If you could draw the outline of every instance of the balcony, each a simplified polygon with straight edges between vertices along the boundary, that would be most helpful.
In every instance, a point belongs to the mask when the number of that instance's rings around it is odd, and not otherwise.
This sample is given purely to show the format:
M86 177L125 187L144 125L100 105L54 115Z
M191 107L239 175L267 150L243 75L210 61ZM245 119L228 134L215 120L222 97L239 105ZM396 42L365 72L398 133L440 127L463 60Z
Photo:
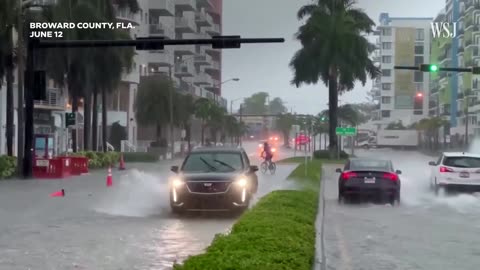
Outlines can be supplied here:
M206 29L206 33L207 33L213 36L220 35L221 35L220 26L217 24L213 24L213 25L207 28Z
M473 45L473 41L471 38L470 40L466 40L465 43L465 47L469 47L469 46Z
M174 61L174 55L170 49L164 49L166 50L153 51L149 51L148 59L148 63L154 64L157 66L170 66Z
M203 11L196 12L195 17L195 21L199 27L208 27L213 25L214 24L211 15L202 10Z
M194 55L195 53L195 49L194 45L177 45L174 47L175 51L175 55L177 58L177 56L181 57L187 55Z
M212 76L216 76L220 73L221 69L220 63L216 61L214 61L210 63L212 64L210 65L205 67L205 72Z
M187 63L183 63L175 64L175 76L179 77L193 77L194 75L194 69L193 64L190 63L192 62L185 62Z
M141 23L140 20L140 14L138 13L134 13L128 8L119 8L118 5L114 5L113 8L114 6L115 17L120 21L130 22L136 25L138 25Z
M65 110L66 102L65 98L62 94L62 90L54 88L50 88L48 89L47 90L47 98L46 100L38 101L34 101L34 107L38 109L42 109L57 110L63 111Z
M195 56L195 65L198 66L210 65L212 62L213 61L210 55L206 54L202 54L204 55L199 55Z
M149 3L149 9L150 15L151 17L168 16L174 16L175 14L175 0L157 0L153 1L148 1Z
M197 0L197 6L201 8L210 9L212 9L214 6L211 0Z
M186 11L195 11L196 9L196 0L175 0L175 5L176 9L183 12Z
M206 73L203 72L198 74L195 77L194 84L198 86L212 85L213 81L211 77Z
M156 23L158 24L150 24L149 27L149 34L154 37L156 36L160 37L164 37L167 39L173 39L175 38L175 34L174 30L170 27L166 25L161 23Z
M475 60L475 58L480 58L480 54L479 51L480 51L478 47L474 47L472 51L472 56Z
M180 83L178 85L178 91L181 93L186 94L195 95L195 88L192 84L188 82L180 81Z
M175 17L175 27L176 31L183 33L194 33L196 30L195 24L193 19L186 17Z

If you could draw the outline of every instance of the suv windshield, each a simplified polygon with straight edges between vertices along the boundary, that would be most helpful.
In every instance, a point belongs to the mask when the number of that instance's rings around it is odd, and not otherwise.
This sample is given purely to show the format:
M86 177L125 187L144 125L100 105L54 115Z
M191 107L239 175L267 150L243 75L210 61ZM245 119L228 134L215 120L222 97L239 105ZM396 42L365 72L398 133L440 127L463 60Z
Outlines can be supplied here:
M187 159L182 167L182 171L187 172L210 172L214 171L219 172L229 172L238 171L243 169L243 163L242 158L240 153L222 153L207 152L203 153L192 153Z
M480 168L480 158L470 157L461 156L459 157L446 157L444 160L443 165L449 166L449 167L470 168Z

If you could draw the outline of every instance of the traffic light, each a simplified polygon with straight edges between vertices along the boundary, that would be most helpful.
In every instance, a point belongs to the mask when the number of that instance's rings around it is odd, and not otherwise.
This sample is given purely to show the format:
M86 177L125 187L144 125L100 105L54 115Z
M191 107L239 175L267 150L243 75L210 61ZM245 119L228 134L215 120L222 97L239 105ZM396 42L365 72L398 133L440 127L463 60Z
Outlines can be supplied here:
M73 126L76 124L76 120L75 113L67 113L69 112L65 113L66 125L66 127Z
M419 93L421 92L417 93L416 94L414 98L414 114L422 114L423 112L423 93Z
M421 64L419 68L420 68L420 71L425 72L436 72L440 69L439 68L437 65L433 64Z

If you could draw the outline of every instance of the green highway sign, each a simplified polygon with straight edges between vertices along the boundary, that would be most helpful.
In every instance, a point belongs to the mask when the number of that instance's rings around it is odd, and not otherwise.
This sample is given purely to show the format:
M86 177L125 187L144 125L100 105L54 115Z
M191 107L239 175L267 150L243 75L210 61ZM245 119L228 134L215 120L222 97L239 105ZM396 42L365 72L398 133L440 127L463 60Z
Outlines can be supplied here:
M356 128L352 127L337 127L336 130L336 135L345 136L353 136L357 134L357 132Z

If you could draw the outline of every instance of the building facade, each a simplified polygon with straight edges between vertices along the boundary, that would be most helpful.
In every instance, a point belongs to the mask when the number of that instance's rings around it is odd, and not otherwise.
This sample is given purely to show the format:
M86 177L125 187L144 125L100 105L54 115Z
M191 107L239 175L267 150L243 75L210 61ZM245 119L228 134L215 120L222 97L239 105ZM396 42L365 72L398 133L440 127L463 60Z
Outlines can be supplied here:
M392 122L402 121L403 125L409 125L425 117L428 113L427 105L428 101L429 78L428 74L420 72L414 72L407 70L396 70L393 66L416 66L430 61L430 23L434 18L398 18L390 17L388 13L382 13L380 16L380 23L377 30L378 35L377 50L374 54L374 59L380 66L383 75L373 83L372 95L374 99L379 101L378 109L375 116L378 125L387 125ZM415 97L418 95L423 95L423 108L420 110L414 110Z
M480 126L477 120L480 113L480 102L478 98L478 94L480 90L480 76L469 73L445 72L439 72L437 73L431 73L431 85L429 112L430 116L441 116L448 120L450 124L450 129L445 129L444 133L452 136L453 140L461 142L465 140L465 134L469 134L470 137L480 133ZM446 67L461 68L465 67L480 66L480 0L474 0L461 1L457 0L447 0L445 9L441 11L435 19L435 23L450 23L450 29L453 33L453 22L456 26L456 35L452 37L447 37L441 36L432 39L431 50L431 56L432 62L437 64L441 67Z

